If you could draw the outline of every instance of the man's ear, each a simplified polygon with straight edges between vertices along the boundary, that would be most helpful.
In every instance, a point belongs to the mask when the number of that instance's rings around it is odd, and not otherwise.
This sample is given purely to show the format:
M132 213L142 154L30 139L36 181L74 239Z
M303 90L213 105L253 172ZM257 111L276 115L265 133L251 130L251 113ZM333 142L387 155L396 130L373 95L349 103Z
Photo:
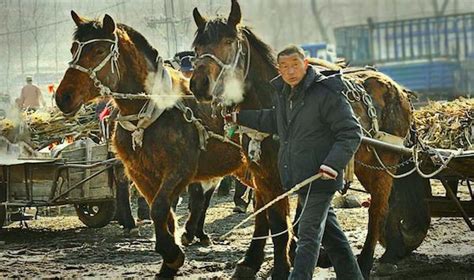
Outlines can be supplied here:
M309 60L306 58L304 58L304 67L306 70L309 64Z

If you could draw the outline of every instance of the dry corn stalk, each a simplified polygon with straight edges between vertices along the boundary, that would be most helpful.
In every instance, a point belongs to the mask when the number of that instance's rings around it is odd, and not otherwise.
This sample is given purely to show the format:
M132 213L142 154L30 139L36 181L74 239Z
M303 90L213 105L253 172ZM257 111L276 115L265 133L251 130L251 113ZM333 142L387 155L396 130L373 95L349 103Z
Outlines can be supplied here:
M469 99L461 98L450 102L440 103L442 102L431 102L426 106L419 109L414 112L414 118L420 140L424 143L435 148L456 149L462 149L467 150L474 149L474 99Z
M23 112L20 120L9 119L5 119L0 122L0 136L15 130L15 127L22 123L27 125L31 135L31 138L29 142L34 149L39 149L48 145L54 142L59 142L67 136L72 136L76 139L85 136L90 137L98 134L99 128L99 123L95 113L95 104L90 104L85 106L72 118L66 118L56 107L45 110L40 110L33 112Z

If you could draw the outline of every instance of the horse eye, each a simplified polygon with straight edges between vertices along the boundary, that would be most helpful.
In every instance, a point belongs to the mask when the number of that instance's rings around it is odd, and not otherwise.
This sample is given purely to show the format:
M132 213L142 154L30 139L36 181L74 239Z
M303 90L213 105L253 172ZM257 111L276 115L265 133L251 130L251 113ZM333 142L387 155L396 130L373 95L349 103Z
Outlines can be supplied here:
M226 39L225 43L228 44L232 44L233 42L233 40L231 39Z
M96 50L96 54L98 55L101 55L105 54L105 50L106 49L100 48Z

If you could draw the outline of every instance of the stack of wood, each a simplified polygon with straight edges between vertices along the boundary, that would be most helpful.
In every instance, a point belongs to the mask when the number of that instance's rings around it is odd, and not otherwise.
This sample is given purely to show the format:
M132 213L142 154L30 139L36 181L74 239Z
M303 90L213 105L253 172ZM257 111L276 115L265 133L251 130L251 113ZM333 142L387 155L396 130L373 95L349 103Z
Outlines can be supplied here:
M14 131L16 126L25 125L31 138L26 142L30 144L33 149L40 149L54 143L61 143L67 136L76 139L83 137L96 137L99 133L99 122L95 114L95 104L90 104L83 107L74 117L68 118L63 115L57 107L52 108L45 110L31 111L23 112L20 121L16 121L8 118L3 120L0 124L0 136L5 135Z
M469 99L461 98L453 101L444 103L438 102L431 102L426 106L415 111L414 116L415 122L420 140L424 143L434 148L457 149L470 150L474 149L474 99Z

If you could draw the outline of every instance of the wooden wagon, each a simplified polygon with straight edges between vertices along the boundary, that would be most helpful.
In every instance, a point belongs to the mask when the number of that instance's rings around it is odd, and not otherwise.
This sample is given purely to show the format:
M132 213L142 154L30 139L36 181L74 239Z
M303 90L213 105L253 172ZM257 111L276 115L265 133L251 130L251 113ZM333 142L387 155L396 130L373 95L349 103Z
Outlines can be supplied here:
M84 224L90 227L101 227L107 225L114 217L116 207L112 168L118 161L113 158L109 158L109 152L106 144L98 145L89 139L85 139L67 147L62 150L60 158L34 158L9 156L15 148L10 146L0 148L0 227L14 220L22 219L21 211L26 207L56 206L70 204L74 205L78 217Z

